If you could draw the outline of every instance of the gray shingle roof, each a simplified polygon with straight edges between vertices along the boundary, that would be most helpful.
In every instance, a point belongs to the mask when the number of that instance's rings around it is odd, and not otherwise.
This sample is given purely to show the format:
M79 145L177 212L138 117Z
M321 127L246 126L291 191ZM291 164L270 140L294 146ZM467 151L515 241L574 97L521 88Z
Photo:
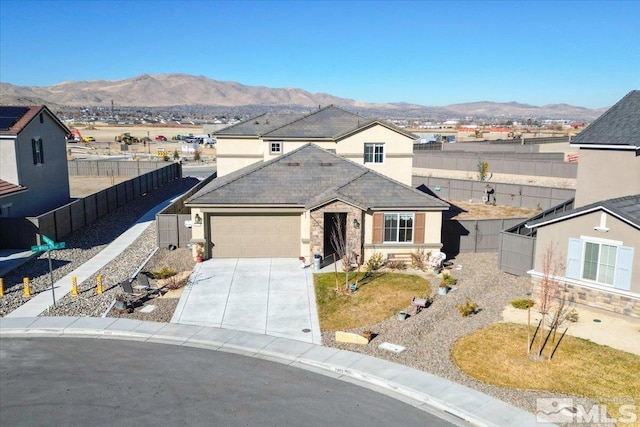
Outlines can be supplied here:
M412 139L418 139L416 135L409 133L390 124L384 123L376 119L369 119L335 106L331 105L306 115L296 114L277 114L267 113L223 129L213 135L218 136L260 136L266 139L327 139L334 140L355 131L377 123L394 130Z
M535 220L526 224L527 228L533 228L546 225L550 223L556 222L587 213L603 209L640 229L640 194L625 196L597 202L564 212Z
M214 133L214 136L260 136L286 124L303 116L302 114L276 113L266 113L259 116L252 118L240 123L224 128Z
M628 146L640 148L640 90L635 90L630 92L580 133L572 140L572 144L579 145L597 145Z
M446 202L421 192L312 144L307 144L273 160L249 166L233 173L214 180L187 200L187 205L234 206L294 206L309 209L332 200L339 199L365 209L398 209L445 210L449 207Z

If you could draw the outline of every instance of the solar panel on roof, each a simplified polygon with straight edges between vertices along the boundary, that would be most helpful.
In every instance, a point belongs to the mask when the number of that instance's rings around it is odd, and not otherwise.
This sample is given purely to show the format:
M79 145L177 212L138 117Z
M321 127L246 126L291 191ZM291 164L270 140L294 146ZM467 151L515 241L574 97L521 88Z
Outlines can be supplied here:
M0 106L0 130L8 130L30 109L27 107L3 106Z

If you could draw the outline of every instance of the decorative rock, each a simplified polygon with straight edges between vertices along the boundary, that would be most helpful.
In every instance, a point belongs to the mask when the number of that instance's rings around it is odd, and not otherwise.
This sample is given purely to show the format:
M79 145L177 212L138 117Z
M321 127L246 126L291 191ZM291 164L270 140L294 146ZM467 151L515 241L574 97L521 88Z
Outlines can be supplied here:
M386 342L384 342L378 346L378 348L396 353L401 353L406 350L406 347Z
M335 331L335 337L336 341L341 342L358 344L362 345L366 345L369 341L365 338L357 334L339 331Z

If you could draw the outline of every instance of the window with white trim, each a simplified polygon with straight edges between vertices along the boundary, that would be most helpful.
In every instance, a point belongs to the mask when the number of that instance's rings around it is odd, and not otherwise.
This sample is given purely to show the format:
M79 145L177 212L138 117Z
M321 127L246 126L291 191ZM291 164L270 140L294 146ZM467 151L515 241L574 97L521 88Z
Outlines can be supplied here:
M269 150L270 154L281 154L282 152L282 142L280 141L273 141L269 143Z
M585 241L583 270L582 277L585 279L592 280L600 283L613 285L617 247L615 246Z
M45 163L44 162L43 147L43 143L41 138L33 138L32 141L32 145L33 161L34 165L41 164Z
M623 246L621 242L590 237L584 237L580 239L570 238L567 256L567 266L566 277L574 279L601 285L608 285L621 290L630 290L631 276L633 265L634 248Z
M383 163L384 157L384 143L364 143L364 163Z
M414 213L384 213L383 240L386 243L409 243L413 242Z

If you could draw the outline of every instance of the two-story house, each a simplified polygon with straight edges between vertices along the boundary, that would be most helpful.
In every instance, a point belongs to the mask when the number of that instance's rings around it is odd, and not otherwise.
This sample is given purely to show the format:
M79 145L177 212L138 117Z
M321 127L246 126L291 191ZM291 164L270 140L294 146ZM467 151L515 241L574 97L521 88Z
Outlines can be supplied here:
M226 258L245 257L311 257L317 254L328 261L336 251L333 235L347 242L351 253L357 255L357 262L365 262L373 253L390 254L414 252L418 249L435 252L441 249L442 212L448 209L448 204L354 161L349 160L315 144L308 143L268 160L253 164L215 179L188 199L185 205L191 209L193 242L204 247L206 257Z
M535 285L544 277L542 256L547 248L554 248L554 257L565 261L566 267L558 281L565 287L569 299L574 302L602 308L640 318L640 91L636 90L628 94L572 140L572 146L579 148L579 161L574 209L530 222L526 226L534 230L537 236L534 268L529 272Z
M269 160L292 151L308 143L312 143L407 185L411 185L412 173L413 143L417 136L380 120L366 118L332 105L306 115L294 114L264 114L223 129L214 134L217 139L217 175L221 177L257 162Z
M17 218L38 215L69 202L70 194L65 136L70 132L46 106L0 106L0 218Z

